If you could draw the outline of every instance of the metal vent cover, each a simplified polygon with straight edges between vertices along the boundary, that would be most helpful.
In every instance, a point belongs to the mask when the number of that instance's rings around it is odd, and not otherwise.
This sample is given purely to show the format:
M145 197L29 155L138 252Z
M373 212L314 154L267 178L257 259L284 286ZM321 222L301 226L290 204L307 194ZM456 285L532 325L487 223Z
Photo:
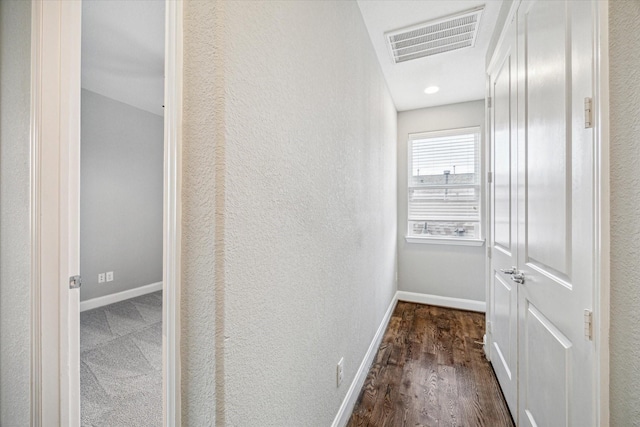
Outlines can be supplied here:
M480 19L484 9L484 5L470 10L419 24L384 33L394 62L395 64L460 49L474 47L478 31Z

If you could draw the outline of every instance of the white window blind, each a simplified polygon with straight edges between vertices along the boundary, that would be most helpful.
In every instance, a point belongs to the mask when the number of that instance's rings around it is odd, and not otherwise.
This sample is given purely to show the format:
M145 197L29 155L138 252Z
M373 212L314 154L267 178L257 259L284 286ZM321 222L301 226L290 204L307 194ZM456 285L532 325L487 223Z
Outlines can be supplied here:
M480 210L480 163L479 159L480 139L480 128L467 128L448 131L433 132L412 136L409 142L409 167L408 207L409 235L466 238L479 238Z

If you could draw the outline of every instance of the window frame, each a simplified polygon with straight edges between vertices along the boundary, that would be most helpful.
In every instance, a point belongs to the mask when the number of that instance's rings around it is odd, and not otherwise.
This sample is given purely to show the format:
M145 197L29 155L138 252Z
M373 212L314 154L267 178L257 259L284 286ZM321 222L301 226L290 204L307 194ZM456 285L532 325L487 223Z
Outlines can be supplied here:
M460 127L412 133L408 134L407 145L407 169L406 176L407 182L404 190L407 197L406 204L407 214L405 218L405 242L410 243L464 246L483 246L485 241L484 236L484 208L483 203L485 195L484 170L484 161L483 157L484 139L481 125ZM409 218L410 206L410 199L409 194L411 187L413 168L413 142L421 139L465 134L466 133L474 133L478 135L477 154L477 158L478 172L477 170L479 192L478 199L479 220L478 221L478 237L470 238L463 237L431 236L419 236L410 234Z

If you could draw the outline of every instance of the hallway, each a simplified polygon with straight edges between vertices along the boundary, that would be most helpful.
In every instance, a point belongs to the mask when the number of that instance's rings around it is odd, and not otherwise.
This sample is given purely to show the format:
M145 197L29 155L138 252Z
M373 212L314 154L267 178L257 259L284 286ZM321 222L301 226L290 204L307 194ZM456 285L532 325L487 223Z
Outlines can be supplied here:
M633 425L640 417L640 223L638 174L640 122L640 0L506 0L332 1L146 0L114 1L25 0L0 2L0 421L0 426L160 425L209 426L275 427L564 425L578 427ZM155 185L134 175L146 162L123 163L107 152L129 155L145 140L116 133L125 119L138 133L143 123L127 111L112 121L113 102L90 117L102 127L84 125L82 109L109 96L87 84L82 62L105 60L109 52L121 64L106 71L132 76L134 85L113 84L118 91L131 96L146 62L153 62L159 96L154 103L158 127L153 141ZM83 42L83 30L99 31L81 11L88 4L164 5L156 38L129 13L104 29L108 49L95 49ZM149 303L106 308L85 302L122 291L124 280L163 289L163 310L150 315ZM82 229L114 257L96 254L96 268L88 266ZM109 165L115 169L88 204L86 174L94 177ZM105 217L105 228L83 220L82 203ZM80 167L90 136L95 135L95 163ZM127 54L119 47L152 47L158 55ZM155 242L153 264L134 245ZM128 38L125 28L132 25L144 36ZM116 348L117 361L106 357L107 344ZM156 278L137 279L153 265ZM155 231L129 225L134 217ZM116 266L116 255L134 268Z
M485 328L484 314L399 301L392 316L349 423L349 427L362 426L437 426L451 425L500 427L514 425L494 374L482 351L482 338Z

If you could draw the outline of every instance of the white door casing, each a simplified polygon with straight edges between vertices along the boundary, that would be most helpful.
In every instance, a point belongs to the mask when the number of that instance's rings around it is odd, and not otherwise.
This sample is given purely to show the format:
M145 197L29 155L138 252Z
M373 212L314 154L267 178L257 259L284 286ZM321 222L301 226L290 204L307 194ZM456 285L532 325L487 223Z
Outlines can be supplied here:
M165 80L164 93L165 105L164 128L164 174L163 217L163 361L163 426L168 427L181 425L180 318L181 236L182 211L181 206L182 164L182 98L183 76L183 1L166 0L165 52Z
M490 244L491 251L490 278L490 316L492 339L490 351L490 357L507 403L512 413L517 413L517 303L518 287L505 272L511 270L517 263L517 199L516 195L517 171L517 64L516 41L516 23L514 18L506 31L504 42L498 48L498 59L494 70L490 70L490 87L492 103L491 114L491 169L493 173L490 206L491 229Z
M31 147L31 199L32 281L31 285L32 305L32 364L31 425L36 426L80 426L79 338L79 290L69 288L69 278L79 273L79 218L80 114L80 53L81 3L75 2L33 0L32 6Z
M522 426L550 425L595 426L594 343L585 334L585 311L593 309L594 275L594 161L593 128L585 128L585 98L593 98L593 4L589 1L524 1L518 12L518 268L526 278L519 291L519 421Z

